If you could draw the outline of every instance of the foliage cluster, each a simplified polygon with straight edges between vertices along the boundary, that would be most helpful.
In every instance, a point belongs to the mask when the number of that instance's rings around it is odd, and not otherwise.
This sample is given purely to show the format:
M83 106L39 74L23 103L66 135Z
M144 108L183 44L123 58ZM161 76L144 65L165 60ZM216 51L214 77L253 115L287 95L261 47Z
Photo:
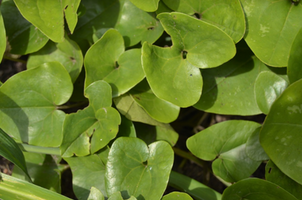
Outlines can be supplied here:
M1 174L0 199L69 199L61 193L60 179L62 171L70 167L72 171L73 190L78 199L127 199L136 200L205 199L209 200L260 199L289 200L302 199L302 92L302 2L286 0L100 0L29 0L2 0L0 8L0 58L18 60L18 56L27 55L26 70L16 74L0 85L0 154L15 164L13 176ZM179 135L169 124L179 117L180 110L191 107L205 112L226 115L252 116L264 113L266 117L263 124L245 120L231 120L210 126L187 139L186 144L195 161L212 161L212 171L227 187L222 194L190 178L172 170L176 145ZM262 163L266 164L265 179L250 178ZM173 192L163 196L168 184L184 192Z

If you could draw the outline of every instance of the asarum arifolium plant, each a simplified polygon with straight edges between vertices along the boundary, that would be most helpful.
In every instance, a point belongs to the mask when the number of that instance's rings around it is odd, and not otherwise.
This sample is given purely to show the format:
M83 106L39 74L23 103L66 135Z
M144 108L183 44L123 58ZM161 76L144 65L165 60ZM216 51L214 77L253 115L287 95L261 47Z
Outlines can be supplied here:
M0 155L12 162L15 166L12 176L1 173L0 190L0 199L70 199L61 194L61 175L64 170L71 169L73 189L77 199L140 200L186 200L199 199L216 200L257 199L293 200L302 199L302 3L297 0L84 0L1 0L0 5L0 60L20 60L26 63L26 70L15 74L0 84ZM210 124L185 138L170 125L182 115L181 110L194 109L204 113L199 122L208 115L255 116L262 114L265 118L263 123L240 119ZM175 171L175 154L197 163L211 162L209 171L226 186L221 193L207 185ZM259 167L266 168L262 178L252 176ZM183 142L187 148L179 149L176 142ZM167 192L167 186L175 188L174 192ZM185 120L193 120L189 114Z

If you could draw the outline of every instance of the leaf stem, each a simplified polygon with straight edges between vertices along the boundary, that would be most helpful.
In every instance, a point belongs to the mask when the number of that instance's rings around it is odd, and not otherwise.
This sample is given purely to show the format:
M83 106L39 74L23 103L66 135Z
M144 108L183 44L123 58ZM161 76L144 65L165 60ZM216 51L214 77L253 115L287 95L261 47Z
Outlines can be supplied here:
M68 109L77 107L87 104L87 101L82 101L84 102L81 102L69 105L65 105L57 106L57 109L64 110L64 109Z
M26 144L22 144L18 143L21 150L27 152L40 153L44 154L59 155L60 157L61 153L60 155L60 149L55 147L47 147L35 146Z
M10 60L16 62L20 62L26 64L27 62L27 61L16 58L10 57L5 55L4 54L3 59Z

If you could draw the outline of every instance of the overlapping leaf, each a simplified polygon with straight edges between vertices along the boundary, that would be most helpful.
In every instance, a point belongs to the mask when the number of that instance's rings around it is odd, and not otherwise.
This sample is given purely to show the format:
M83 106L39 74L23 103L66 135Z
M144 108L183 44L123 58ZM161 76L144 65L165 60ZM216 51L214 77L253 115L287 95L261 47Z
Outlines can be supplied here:
M111 107L111 88L109 84L104 81L97 81L89 85L85 90L85 96L90 100L90 105L86 108L75 113L68 115L65 120L64 125L63 131L64 135L63 142L60 148L62 152L63 157L70 157L74 155L80 156L84 156L89 154L94 153L99 150L105 146L114 138L115 138L118 131L118 125L120 124L121 120L119 113L115 109ZM77 147L81 146L81 148Z
M222 196L222 200L240 200L244 199L253 200L265 199L270 200L299 200L285 190L281 188L277 185L265 180L259 179L253 178L255 179L246 179L234 184L226 189L223 194Z
M302 53L302 28L301 28L296 37L291 47L290 54L288 62L288 66L287 71L288 77L291 83L292 83L302 78L302 69L301 71L302 61L301 57Z
M284 79L273 73L269 71L265 71L267 72L261 72L258 76L255 82L255 95L258 107L264 114L268 114L270 108L273 103L281 94L286 88L288 84Z
M2 58L4 53L6 49L6 33L3 21L3 18L0 10L0 61L2 61Z
M180 192L172 192L168 194L164 196L163 196L162 200L193 200L188 194Z
M247 140L250 135L260 126L258 123L247 121L240 121L235 120L218 123L202 131L191 137L187 141L187 146L190 151L195 155L200 158L204 160L212 160L217 159L213 162L212 166L214 174L220 177L228 182L235 182L248 177L257 169L261 162L250 159L246 153L245 149Z
M265 151L271 159L278 167L281 171L292 179L301 184L302 184L302 153L299 149L301 148L301 137L302 125L301 121L302 113L302 106L301 102L302 96L301 92L302 86L302 79L289 86L273 104L260 133L260 142L263 147Z
M293 195L298 199L302 199L302 185L298 183L291 179L287 176L270 160L266 165L265 170L265 179L276 184L280 186L284 189L286 190Z
M245 17L239 0L179 0L177 1L173 0L163 0L164 3L172 9L176 11L185 13L189 15L194 15L202 20L210 23L218 27L224 31L233 38L236 43L242 38L245 32Z
M277 2L273 0L264 1L260 0L242 0L241 2L247 18L247 32L245 36L245 40L251 49L259 59L270 66L281 67L287 66L290 50L295 37L302 26L302 21L300 20L302 16L302 3L294 3L291 1L279 1Z
M78 20L78 16L77 11L79 7L81 0L65 0L63 1L64 9L64 15L69 29L71 33L73 33L76 26Z
M25 163L25 159L23 154L16 142L1 129L0 130L0 155L8 160L21 169L24 173L30 180L30 176L28 173L27 168Z
M95 81L99 80L103 80L107 82L111 85L112 89L112 93L113 97L116 97L127 92L144 78L144 73L141 64L141 49L135 49L129 50L125 52L124 48L124 43L122 35L118 31L111 29L106 32L101 39L96 42L88 51L86 54L84 64L85 62L86 76L85 84L87 88L87 86Z
M261 127L259 127L251 134L246 143L246 154L252 159L258 161L268 160L269 158L262 147L260 143L259 138Z
M62 128L65 117L65 113L57 109L57 106L65 103L71 96L73 86L69 74L61 64L56 62L53 62L44 64L39 67L19 73L12 77L3 84L0 89L0 126L5 132L9 133L16 140L34 145L55 147L60 145L63 137L62 134Z
M157 10L158 6L159 0L147 0L143 1L137 0L130 0L134 5L143 10L147 12L153 12Z
M180 107L187 107L197 102L201 95L202 83L202 78L198 68L209 68L216 67L232 58L235 53L235 47L231 38L218 28L207 23L181 13L163 13L158 16L165 30L172 37L173 47L163 48L144 43L142 53L142 58L143 66L146 76L151 88L155 95Z
M106 167L106 174L105 174L107 193L109 196L119 191L123 191L123 197L130 197L131 195L137 198L144 198L152 200L158 200L162 195L167 185L171 168L173 164L173 151L168 143L161 141L153 143L148 147L143 141L137 138L131 138L121 137L114 142L110 150Z
M56 44L51 41L48 42L42 49L35 53L31 54L31 55L27 62L27 69L30 69L38 66L44 63L54 61L60 62L65 68L71 76L72 82L75 82L81 71L83 63L83 56L81 51L79 47L75 42L71 40L66 36L65 35L65 39L63 42Z
M61 1L57 0L51 1L38 0L34 0L27 2L22 1L24 0L13 0L23 16L30 22L38 28L50 39L55 42L62 42L64 39L64 9L68 6L70 6L66 4L71 3L70 7L67 11L67 23L70 23L71 32L76 23L75 17L77 17L76 13L77 7L79 4L78 0L72 3L68 0Z
M29 170L28 170L34 184L55 192L60 193L61 193L61 174L66 167L66 166L59 164L57 160L53 157L50 155L36 153L24 152L25 159L26 161L26 165ZM26 180L23 174L20 170L19 168L14 168L13 172L13 176L17 178Z
M1 10L3 17L6 33L8 37L8 41L11 49L11 53L24 55L30 53L37 51L43 47L47 43L48 39L40 30L35 27L22 16L12 0L4 0L1 4Z
M79 200L86 200L89 195L91 187L95 187L97 189L105 196L106 196L105 180L105 164L98 155L94 154L95 155L91 155L83 157L75 157L65 158L63 159L67 161L71 168L73 177L72 181L73 183L73 190L75 194Z
M203 93L199 101L193 106L198 109L219 114L246 115L253 115L262 113L256 102L254 86L255 88L255 82L259 74L263 71L270 71L270 69L259 60L245 51L239 51L235 58L219 67L214 69L210 69L202 70L202 74L204 78L204 82Z
M110 28L115 28L121 33L124 38L125 42L125 46L132 46L136 44L141 41L147 41L151 43L155 42L160 36L163 32L163 29L160 23L155 18L155 13L148 13L141 10L135 6L128 0L114 0L116 1L108 0L103 1L93 0L90 1L81 1L82 5L86 8L86 12L79 20L73 37L78 41L83 40L93 41L92 36L94 35L99 38Z
M88 196L87 200L104 200L104 196L97 188L93 187L91 187L89 196Z

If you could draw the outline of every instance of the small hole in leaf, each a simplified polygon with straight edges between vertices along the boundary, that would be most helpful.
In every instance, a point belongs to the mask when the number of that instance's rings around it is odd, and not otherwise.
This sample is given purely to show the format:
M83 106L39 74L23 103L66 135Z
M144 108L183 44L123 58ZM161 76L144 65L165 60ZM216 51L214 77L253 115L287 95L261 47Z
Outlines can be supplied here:
M119 65L117 61L115 63L115 69L118 69L119 67Z
M182 52L182 58L185 59L186 59L187 55L188 52L184 50Z
M156 28L153 26L149 27L148 26L147 30L154 30Z
M268 173L271 173L272 168L269 168Z
M145 166L149 165L148 164L148 161L144 161L143 164Z
M194 15L193 16L198 19L201 19L202 15L201 17L201 13L194 13Z

